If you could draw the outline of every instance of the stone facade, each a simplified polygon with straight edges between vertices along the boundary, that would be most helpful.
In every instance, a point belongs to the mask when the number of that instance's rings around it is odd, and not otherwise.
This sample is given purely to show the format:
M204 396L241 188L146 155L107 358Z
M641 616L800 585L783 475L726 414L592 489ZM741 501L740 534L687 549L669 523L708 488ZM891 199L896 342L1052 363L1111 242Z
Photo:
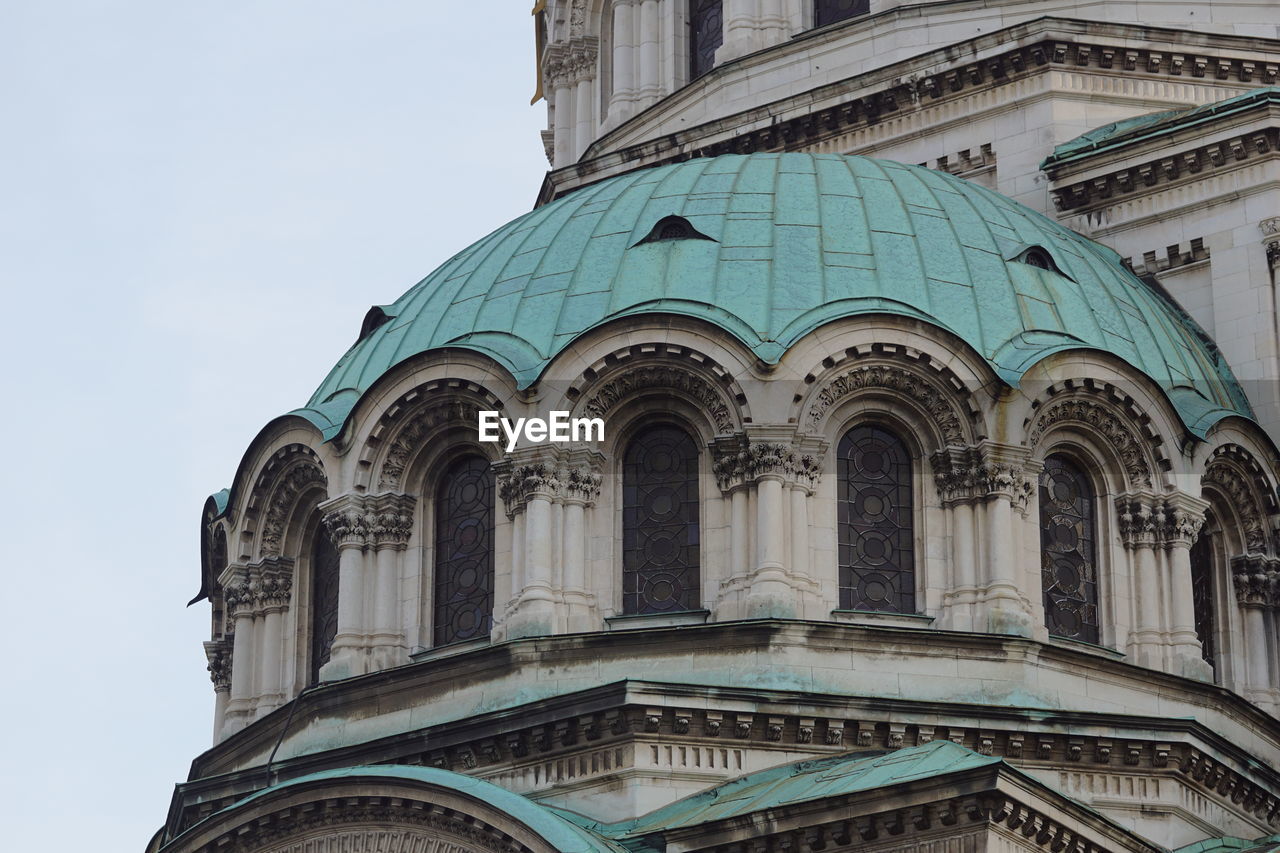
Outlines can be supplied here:
M1068 349L1040 360L1011 388L985 358L936 325L904 316L854 315L821 326L767 365L725 330L696 319L641 313L585 331L528 386L478 351L433 349L396 364L362 395L341 428L327 434L298 416L275 420L251 444L229 492L211 499L202 521L202 592L214 609L207 659L215 693L215 743L180 786L153 850L621 851L875 851L1170 850L1215 836L1264 837L1280 825L1280 314L1280 166L1275 99L1231 100L1278 82L1280 22L1264 3L870 1L868 14L815 29L810 2L726 0L713 70L689 80L687 5L673 0L550 0L536 5L551 162L542 200L639 167L713 153L791 150L867 154L940 168L1010 197L1116 249L1151 286L1168 292L1222 349L1258 415L1220 419L1199 438L1162 390L1136 368L1099 350ZM625 608L625 471L628 443L649 423L679 426L696 444L697 602L676 612L635 614ZM910 458L907 533L914 559L908 613L841 606L842 437L868 423L900 436ZM438 644L443 471L469 453L492 470L492 608L480 637ZM1096 643L1054 636L1046 622L1043 470L1054 458L1068 458L1086 477L1097 570ZM629 834L619 827L667 808L705 809L697 794L788 766L798 775L827 760L869 774L884 755L929 762L954 745L958 762L856 794L836 793ZM565 412L607 421L603 442L503 447L476 439L481 409L515 419ZM1161 135L1071 148L1072 139L1137 116L1222 102L1245 106L1201 113ZM328 582L337 583L332 640L316 658ZM324 574L322 537L335 547L335 574Z

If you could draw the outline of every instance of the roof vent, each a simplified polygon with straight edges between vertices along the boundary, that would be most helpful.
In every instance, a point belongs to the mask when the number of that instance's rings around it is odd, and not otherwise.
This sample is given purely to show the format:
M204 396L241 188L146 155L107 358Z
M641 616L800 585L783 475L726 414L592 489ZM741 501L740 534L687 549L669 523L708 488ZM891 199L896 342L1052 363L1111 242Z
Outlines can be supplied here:
M380 306L372 306L367 313L363 321L357 342L361 341L368 337L372 332L392 319Z
M1071 279L1059 266L1050 252L1041 246L1033 245L1028 247L1015 256L1012 260L1040 269L1055 273L1066 278Z
M654 225L649 234L634 245L639 245L647 243L694 239L714 241L714 239L699 231L685 218L673 215L662 218Z

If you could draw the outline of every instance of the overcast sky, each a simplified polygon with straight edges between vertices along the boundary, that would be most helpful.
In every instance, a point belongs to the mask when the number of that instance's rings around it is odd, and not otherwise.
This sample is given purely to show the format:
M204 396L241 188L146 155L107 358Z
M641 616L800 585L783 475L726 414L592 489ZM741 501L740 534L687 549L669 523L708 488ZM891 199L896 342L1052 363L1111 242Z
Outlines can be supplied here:
M198 587L198 520L205 497L229 483L248 442L269 419L302 404L353 340L369 305L391 301L455 252L530 208L547 166L538 135L546 110L527 105L534 86L530 0L446 3L435 0L218 0L0 0L0 278L6 387L1 446L7 461L0 491L0 678L0 815L5 848L139 852L164 819L174 783L185 778L191 758L210 745L213 698L201 644L209 636L209 606L183 607Z

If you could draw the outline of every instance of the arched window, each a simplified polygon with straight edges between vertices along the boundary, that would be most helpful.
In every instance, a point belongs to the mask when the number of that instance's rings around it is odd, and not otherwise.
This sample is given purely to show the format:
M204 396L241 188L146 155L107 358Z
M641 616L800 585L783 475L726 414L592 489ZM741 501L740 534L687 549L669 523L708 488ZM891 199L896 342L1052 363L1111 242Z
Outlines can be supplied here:
M699 552L698 449L691 437L677 426L652 426L635 436L626 449L623 466L623 611L627 614L646 614L693 610L700 606Z
M870 7L870 0L814 0L814 27L819 27L857 16L867 14Z
M715 53L723 41L723 27L722 0L690 0L690 37L689 41L690 57L690 79L695 79L710 71L714 64Z
M1046 458L1039 485L1043 595L1046 624L1051 635L1094 643L1099 642L1098 593L1098 576L1096 550L1095 494L1085 473L1069 459L1059 455L1052 455Z
M330 660L331 649L337 632L338 622L339 555L325 527L317 518L314 526L315 532L311 551L310 598L311 628L310 653L310 673L309 684L318 683L320 668Z
M846 431L838 447L838 509L840 605L842 609L916 613L914 558L912 466L909 451L896 435L878 426L864 425Z
M1216 649L1215 645L1216 623L1216 603L1213 570L1213 546L1211 533L1212 521L1211 516L1206 522L1204 529L1190 550L1193 611L1195 629L1202 646L1202 658L1216 669Z
M435 507L434 642L436 646L488 636L491 628L494 584L493 531L494 496L492 476L488 460L476 455L459 458L448 466L437 489Z

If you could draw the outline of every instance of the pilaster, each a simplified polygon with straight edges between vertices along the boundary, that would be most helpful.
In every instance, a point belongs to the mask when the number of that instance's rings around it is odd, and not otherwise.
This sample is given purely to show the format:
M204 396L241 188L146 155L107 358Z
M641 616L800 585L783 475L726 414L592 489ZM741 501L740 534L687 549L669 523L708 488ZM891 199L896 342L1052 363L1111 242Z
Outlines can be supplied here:
M752 425L741 433L717 438L712 445L714 475L721 490L730 502L730 576L721 586L716 605L717 618L787 618L804 616L807 609L819 607L820 587L814 579L809 554L809 503L821 477L826 441L815 437L798 435L794 425ZM751 534L755 535L754 562L751 558Z
M368 627L365 622L366 551L374 521L368 510L365 496L347 493L321 504L322 519L339 554L338 608L337 629L329 660L320 670L321 681L332 681L361 674L366 671L365 634Z

